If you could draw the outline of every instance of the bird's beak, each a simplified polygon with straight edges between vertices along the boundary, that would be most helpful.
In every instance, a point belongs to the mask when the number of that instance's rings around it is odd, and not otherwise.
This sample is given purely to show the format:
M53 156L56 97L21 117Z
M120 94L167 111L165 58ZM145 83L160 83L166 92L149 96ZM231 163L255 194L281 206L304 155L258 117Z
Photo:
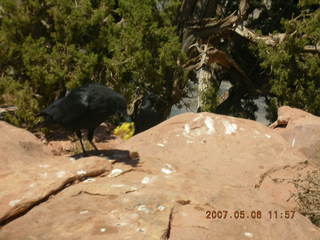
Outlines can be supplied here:
M124 112L120 114L121 120L120 118L121 124L125 122L131 122L129 123L133 122L130 116L125 112Z
M132 120L130 116L129 115L125 115L123 118L125 122L132 122Z

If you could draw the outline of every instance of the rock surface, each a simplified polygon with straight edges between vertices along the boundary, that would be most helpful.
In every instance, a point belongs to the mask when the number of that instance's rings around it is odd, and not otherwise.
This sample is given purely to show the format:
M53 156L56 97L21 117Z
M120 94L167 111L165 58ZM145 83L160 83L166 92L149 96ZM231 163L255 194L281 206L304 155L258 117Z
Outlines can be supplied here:
M271 124L271 128L274 128L280 135L284 137L292 147L300 151L307 156L310 160L314 162L320 167L320 118L311 114L296 108L292 108L287 106L283 106L278 109L278 117L277 121Z
M0 122L3 137L0 141L1 161L0 176L1 180L0 203L0 239L12 240L23 239L161 239L179 240L252 239L302 239L315 240L320 238L320 230L306 218L294 211L297 205L292 195L296 190L290 180L300 177L315 168L303 153L298 151L274 130L254 121L206 113L195 114L187 113L172 118L151 129L115 146L113 150L101 151L106 156L74 159L61 156L52 156L47 148L41 145L40 141L24 130ZM213 218L216 212L221 218Z

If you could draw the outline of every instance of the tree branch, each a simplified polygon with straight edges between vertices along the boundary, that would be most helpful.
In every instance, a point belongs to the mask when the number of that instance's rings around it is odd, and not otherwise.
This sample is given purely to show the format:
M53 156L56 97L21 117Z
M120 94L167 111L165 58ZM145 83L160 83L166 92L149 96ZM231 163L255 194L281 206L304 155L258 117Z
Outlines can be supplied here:
M262 41L269 46L274 46L282 42L286 38L287 34L283 33L282 33L271 35L266 36L260 35L247 28L243 26L237 26L234 31L241 36L251 41L255 42Z
M260 35L247 28L243 26L237 26L234 31L241 36L249 40L250 41L257 43L257 42L262 41L268 46L274 47L275 46L282 43L286 38L287 38L288 34L284 33L280 33L266 36L262 35ZM314 53L320 53L320 44L318 44L314 46L310 45L305 46L304 49L305 52ZM292 35L296 34L296 31L290 34L291 35Z
M312 53L316 53L320 54L320 44L319 44L315 46L308 45L304 47L304 51L307 52Z

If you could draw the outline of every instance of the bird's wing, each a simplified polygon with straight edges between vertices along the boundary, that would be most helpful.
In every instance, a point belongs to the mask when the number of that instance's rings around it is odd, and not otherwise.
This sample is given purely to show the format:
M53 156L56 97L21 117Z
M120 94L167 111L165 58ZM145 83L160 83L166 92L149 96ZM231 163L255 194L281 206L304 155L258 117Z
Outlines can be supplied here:
M87 111L88 105L88 97L86 93L82 92L75 92L68 95L56 101L43 110L41 114L49 117L53 121L61 124L66 127L70 127L78 121L81 116L85 115Z
M90 94L90 98L87 99L88 104L88 108L91 112L95 112L105 116L110 116L116 113L119 109L118 109L120 104L125 105L125 101L122 96L115 92L110 89L102 88L100 89L95 89L94 94Z

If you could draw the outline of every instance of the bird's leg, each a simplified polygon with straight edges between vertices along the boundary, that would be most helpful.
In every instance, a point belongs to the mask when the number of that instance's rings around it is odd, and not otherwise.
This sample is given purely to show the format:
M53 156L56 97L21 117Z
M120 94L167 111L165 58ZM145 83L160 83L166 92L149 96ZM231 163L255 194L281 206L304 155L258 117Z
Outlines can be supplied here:
M98 150L94 143L93 144L93 140L94 130L96 129L88 129L88 137L87 135L88 140L92 146L93 146L96 151L98 151Z
M83 145L82 139L82 135L80 130L76 130L76 134L80 141L82 149L84 154L87 154Z

